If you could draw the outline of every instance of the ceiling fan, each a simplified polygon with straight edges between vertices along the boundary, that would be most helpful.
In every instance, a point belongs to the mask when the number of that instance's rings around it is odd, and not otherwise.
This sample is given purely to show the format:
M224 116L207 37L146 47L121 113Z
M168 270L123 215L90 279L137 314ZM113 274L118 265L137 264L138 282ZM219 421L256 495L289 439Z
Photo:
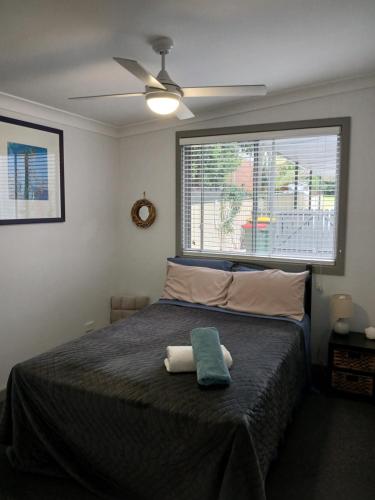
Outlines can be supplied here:
M161 70L156 78L136 61L134 60L115 57L113 59L145 84L145 92L131 93L124 93L71 97L72 100L81 99L112 98L132 97L145 96L146 102L149 108L154 112L161 115L167 115L174 112L178 118L182 120L194 117L194 115L184 102L184 98L195 97L221 97L262 96L266 94L267 90L265 85L240 85L218 86L194 87L181 87L171 79L165 68L165 58L173 47L173 40L168 37L161 37L154 40L152 47L155 52L161 54Z

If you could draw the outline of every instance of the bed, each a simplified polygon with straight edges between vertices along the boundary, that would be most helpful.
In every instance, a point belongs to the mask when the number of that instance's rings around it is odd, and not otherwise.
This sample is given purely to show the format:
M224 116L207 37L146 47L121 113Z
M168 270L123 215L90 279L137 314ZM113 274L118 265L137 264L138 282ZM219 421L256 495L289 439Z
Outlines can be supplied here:
M13 466L21 470L58 476L69 475L102 498L139 500L265 500L264 484L268 469L306 384L308 369L308 330L306 322L223 312L217 308L206 308L160 301L129 318L75 340L15 366L9 377L6 402L0 425L0 442L6 445L9 459ZM221 342L229 349L234 360L231 387L204 391L198 387L195 373L168 374L163 365L166 345L189 345L189 331L196 326L216 326L220 333Z

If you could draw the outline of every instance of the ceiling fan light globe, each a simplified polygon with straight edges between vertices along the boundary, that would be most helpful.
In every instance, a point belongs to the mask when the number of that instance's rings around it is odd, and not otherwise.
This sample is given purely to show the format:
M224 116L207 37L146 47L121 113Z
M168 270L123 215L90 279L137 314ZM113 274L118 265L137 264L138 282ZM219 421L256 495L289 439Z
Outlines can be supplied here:
M167 115L172 113L176 111L178 107L180 102L180 98L176 95L156 96L151 95L146 97L146 101L148 106L154 113L162 115Z

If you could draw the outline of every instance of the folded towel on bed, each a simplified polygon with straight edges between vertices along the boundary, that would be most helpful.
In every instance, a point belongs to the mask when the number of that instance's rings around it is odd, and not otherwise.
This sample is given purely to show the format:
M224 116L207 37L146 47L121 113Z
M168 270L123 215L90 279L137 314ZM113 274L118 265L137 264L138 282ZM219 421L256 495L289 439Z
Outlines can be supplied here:
M230 385L231 379L228 369L225 363L223 353L221 348L218 330L213 327L205 327L203 328L196 328L191 331L191 337L194 359L196 363L197 371L197 379L199 384L204 386L219 385Z
M167 346L167 357L164 361L165 366L168 372L174 373L191 372L196 372L196 365L194 359L192 346ZM232 366L233 362L230 352L222 345L221 347L226 365L230 368Z

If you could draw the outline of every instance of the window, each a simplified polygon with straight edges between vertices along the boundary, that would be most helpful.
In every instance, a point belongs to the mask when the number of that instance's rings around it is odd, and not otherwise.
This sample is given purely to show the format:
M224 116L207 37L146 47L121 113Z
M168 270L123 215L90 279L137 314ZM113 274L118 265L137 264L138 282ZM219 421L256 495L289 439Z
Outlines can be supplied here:
M246 127L182 132L177 133L177 163L178 213L177 231L179 254L184 255L196 255L223 256L238 260L286 261L315 263L338 272L342 271L344 245L349 118L342 118Z

